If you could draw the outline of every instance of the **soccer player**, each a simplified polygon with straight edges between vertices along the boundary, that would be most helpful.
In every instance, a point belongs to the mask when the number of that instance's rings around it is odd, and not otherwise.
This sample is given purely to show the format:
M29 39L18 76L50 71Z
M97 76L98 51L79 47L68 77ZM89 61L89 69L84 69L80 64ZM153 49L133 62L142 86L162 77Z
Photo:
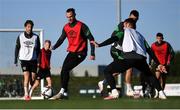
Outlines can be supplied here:
M120 52L120 53L122 57L116 59L105 68L104 72L105 78L110 86L112 90L110 95L109 96L104 98L105 100L109 100L118 98L119 97L119 93L116 88L115 78L113 76L114 73L122 73L126 71L128 69L134 67L141 71L142 73L143 74L147 76L146 79L148 83L152 83L159 93L159 98L162 99L166 99L166 97L163 91L157 78L152 74L146 61L146 52L157 62L158 68L162 68L165 67L161 65L160 66L158 61L151 50L151 49L144 38L139 32L135 30L136 24L135 26L135 22L133 19L129 18L130 19L126 19L124 24L125 26L124 34L123 32L118 33L120 34L119 37L116 37L116 40L123 40L122 47L123 52ZM94 42L97 48L98 46L101 47L101 45ZM110 45L110 42L109 42L105 44L107 45L109 43Z
M16 41L15 56L15 60L14 62L17 66L18 62L18 58L21 62L21 65L24 76L24 96L25 100L30 100L29 93L28 95L29 88L29 84L30 82L31 86L33 85L35 78L37 70L37 61L40 50L40 41L39 36L34 33L33 32L33 28L34 24L32 20L27 20L24 25L25 29L25 32L21 33L18 37Z
M157 69L156 69L155 73L158 80L159 78L159 80L161 84L162 89L164 90L166 81L167 73L169 73L169 68L172 61L174 57L174 53L173 49L169 43L165 41L164 40L163 34L161 33L157 33L156 38L156 42L153 43L151 47L152 51L156 54L155 55L160 63L160 64L165 66L165 68L166 72L162 72Z
M119 40L116 41L116 38L121 35L118 33L124 32L124 22L120 22L117 28L113 32L110 39L109 39L103 43L99 45L101 46L105 45L108 42L113 42L113 43L110 50L111 55L113 59L119 57L117 58L121 58L121 54L120 54L122 50L122 39L121 41ZM126 70L125 79L126 88L126 92L125 92L127 96L133 96L133 90L131 84L132 68L128 68L130 69ZM132 10L129 15L129 18L131 18L135 20L136 23L139 18L139 12L136 10ZM103 86L106 82L105 78L103 81L99 81L98 86L101 93L103 94ZM115 74L114 75L114 76L118 74L117 73Z
M38 58L38 65L39 67L38 74L37 74L35 82L31 89L29 93L30 98L31 97L33 92L36 87L38 87L39 83L40 85L40 80L44 78L46 78L47 84L46 88L47 87L50 88L52 87L52 83L50 70L50 66L51 52L50 48L51 46L51 41L49 40L45 40L44 44L44 48L42 48Z
M70 8L66 10L66 16L69 22L65 25L63 29L62 34L56 43L52 48L54 50L60 46L67 37L68 41L68 45L69 43L67 50L69 52L64 61L61 72L61 88L58 94L52 97L51 99L61 99L66 98L68 90L69 75L71 70L78 65L86 58L87 54L88 46L87 47L88 41L94 41L94 38L91 33L88 27L82 22L77 20L76 17L75 9L71 8ZM95 60L95 49L94 45L90 43L91 49L91 53L90 60Z

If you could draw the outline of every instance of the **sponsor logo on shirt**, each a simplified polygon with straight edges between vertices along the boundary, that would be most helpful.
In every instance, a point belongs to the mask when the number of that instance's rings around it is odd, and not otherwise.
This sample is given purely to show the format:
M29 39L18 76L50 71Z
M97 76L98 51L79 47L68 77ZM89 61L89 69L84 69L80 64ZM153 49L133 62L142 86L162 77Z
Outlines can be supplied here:
M31 41L26 41L22 43L26 44L25 45L25 47L30 48L32 48L32 45L35 44Z

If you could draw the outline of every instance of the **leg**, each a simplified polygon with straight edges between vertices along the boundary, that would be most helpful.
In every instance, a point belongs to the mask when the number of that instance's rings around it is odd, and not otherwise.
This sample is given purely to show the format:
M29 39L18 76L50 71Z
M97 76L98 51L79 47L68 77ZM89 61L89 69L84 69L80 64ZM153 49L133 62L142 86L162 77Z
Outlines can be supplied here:
M147 76L147 83L148 83L154 87L156 90L157 88L157 90L159 94L159 98L162 99L166 99L165 93L164 93L162 89L159 81L153 73L151 73L150 69L146 61L146 59L142 60L144 59L140 60L137 60L134 66L135 67L141 71L143 75L144 74L146 78Z
M31 81L32 81L32 79L35 79L35 81L33 81L34 82L30 90L29 90L29 94L31 98L32 94L35 88L38 87L42 78L44 77L44 74L45 74L44 72L43 69L39 68L38 73L37 75L35 75L35 73L32 74L32 76L31 76ZM36 76L36 79L35 79ZM34 74L34 75L33 74ZM35 75L35 76L34 75Z
M30 96L31 96L34 89L39 85L39 81L37 81L36 80L37 66L37 62L35 59L34 61L30 61L28 65L29 65L29 68L31 72L30 75L30 76L29 80L30 78L29 86L30 84L29 91ZM33 90L31 90L34 85L35 84L35 86ZM35 82L35 80L36 81L36 85ZM38 80L40 80L39 78Z
M61 74L61 88L58 94L54 96L51 98L49 99L52 100L63 99L67 98L63 96L65 96L64 93L67 93L69 78L69 74L70 74L69 72L75 67L79 64L86 58L86 53L85 55L81 54L73 53L69 53L65 59L62 67Z
M131 85L132 75L132 68L131 68L127 70L125 76L126 92L126 95L129 96L133 96L133 90Z
M155 73L156 75L156 77L159 81L161 74L159 71L156 71Z
M104 71L104 75L106 80L109 85L110 85L111 89L115 89L116 88L115 84L116 86L115 79L113 76L113 73L116 73L111 71L114 71L118 71L117 67L117 63L115 62L113 62L107 66ZM114 68L113 70L113 66L115 68L116 66L116 70Z
M141 74L144 74L146 78L147 76L147 83L152 84L158 91L162 90L162 89L158 80L153 73L151 73L150 69L146 61L146 59L141 59L143 60L137 60L134 66L135 67L143 73Z
M127 70L125 76L125 80L126 84L131 84L131 80L132 72L132 68L131 68Z
M86 57L86 55L79 54L69 53L66 58L63 64L61 72L61 88L63 88L65 92L67 92L69 79L69 75L71 70L82 62Z
M30 83L31 86L33 86L35 81L36 75L36 73L35 72L31 72Z
M161 75L162 81L161 85L163 90L164 90L166 82L166 77L168 76L164 73Z
M29 66L31 72L30 76L31 75L30 81L30 85L33 86L36 78L37 68L37 61L35 59L34 61L30 61L29 64L30 68Z
M38 87L40 83L40 80L35 80L35 82L31 89L29 93L30 98L31 97L34 90L34 89Z
M163 90L165 89L166 80L167 76L169 72L170 67L168 66L166 66L166 70L168 73L162 73L161 76L162 80L161 78L162 81L161 85Z
M48 87L52 87L52 84L51 77L46 77L47 85Z
M44 76L41 78L46 78L47 84L46 88L47 87L50 87L51 89L52 85L51 74L50 69L45 69L44 72Z
M105 79L106 79L108 84L109 84L112 89L113 89L117 88L114 86L116 85L115 82L115 77L114 79L113 73L122 73L127 70L127 69L131 67L128 63L128 62L124 60L120 61L121 60L117 61L114 61L106 67L104 71Z
M141 73L140 76L140 80L142 87L143 94L145 94L145 91L147 87L147 76L146 78L145 74Z
M113 75L113 73L122 73L128 69L129 67L130 69L130 66L127 62L122 60L123 61L121 61L117 60L119 61L114 61L105 68L104 72L105 78L107 81L107 82L110 86L112 90L112 94L108 97L105 98L105 100L107 100L117 98L119 97L119 93L117 92L115 79Z
M162 75L160 71L156 71L155 74L157 79L159 80L161 87L163 87L162 84L163 83L162 80Z
M104 94L104 90L103 92L104 88L104 85L108 84L107 83L106 79L103 80L98 82L98 86L101 94L103 97ZM115 77L120 73L113 73L113 76Z
M102 97L104 95L104 91L102 90L104 90L104 86L106 83L106 79L99 81L98 84L98 86Z
M30 70L29 61L23 61L22 59L21 63L21 67L24 75L24 96L25 100L28 100L26 101L30 100L29 93L28 95L29 88L30 74Z
M28 90L29 84L28 86L29 82L29 77L30 73L27 71L22 72L24 73L24 96L28 96Z

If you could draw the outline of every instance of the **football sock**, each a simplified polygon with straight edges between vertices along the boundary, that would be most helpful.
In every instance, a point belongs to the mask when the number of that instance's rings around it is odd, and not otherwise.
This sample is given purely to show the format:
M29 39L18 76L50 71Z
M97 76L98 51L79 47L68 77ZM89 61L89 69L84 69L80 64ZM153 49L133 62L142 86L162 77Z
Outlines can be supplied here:
M33 93L32 88L29 92L29 96L32 96L32 91Z
M131 84L130 83L126 83L127 90L133 90Z
M28 96L28 88L26 87L24 87L24 92L25 96Z

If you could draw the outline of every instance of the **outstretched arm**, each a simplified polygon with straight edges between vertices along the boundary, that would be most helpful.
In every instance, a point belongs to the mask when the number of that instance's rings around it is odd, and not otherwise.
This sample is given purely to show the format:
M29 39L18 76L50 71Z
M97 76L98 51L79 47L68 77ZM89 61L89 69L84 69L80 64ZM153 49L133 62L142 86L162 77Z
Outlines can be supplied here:
M91 33L87 25L83 24L82 27L82 31L81 31L84 37L85 36L90 42L91 54L90 59L93 60L95 59L95 47L93 43L92 43L94 40L94 38Z
M97 42L96 45L97 47L101 47L109 45L115 42L116 41L118 41L123 40L124 34L123 26L123 22L121 22L113 32L111 35L111 37L99 44Z
M167 65L170 65L172 62L174 58L175 54L175 53L171 45L168 43L168 49L169 53L167 63Z
M56 43L52 48L52 50L54 50L60 46L64 41L66 37L66 34L63 28L61 36L59 38Z
M112 36L98 45L100 46L98 47L101 47L109 45L115 42L116 41L118 41L120 39L116 36ZM119 32L119 36L122 37L124 36L123 32Z

